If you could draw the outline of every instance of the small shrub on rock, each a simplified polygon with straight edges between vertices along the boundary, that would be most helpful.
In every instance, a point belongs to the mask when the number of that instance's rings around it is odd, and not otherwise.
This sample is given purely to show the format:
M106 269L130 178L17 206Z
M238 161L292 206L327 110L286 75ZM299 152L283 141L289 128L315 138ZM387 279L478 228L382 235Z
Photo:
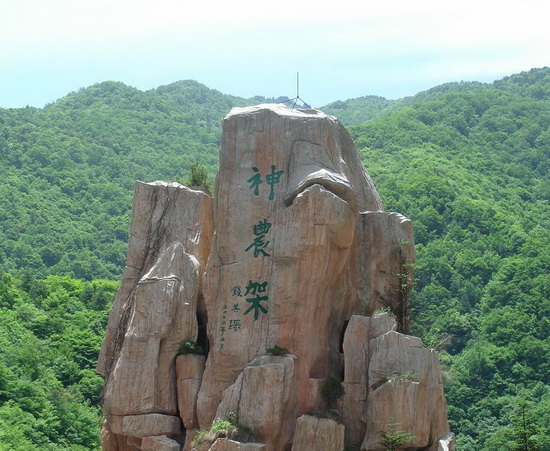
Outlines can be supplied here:
M288 349L283 347L279 347L278 345L274 345L276 346L267 349L266 351L269 355L278 356L282 356L290 353Z
M204 355L204 351L202 347L192 341L184 341L180 346L179 352L178 355L186 355L191 354Z
M414 435L405 431L399 430L400 423L397 423L394 418L391 418L388 424L388 431L380 431L380 435L384 439L378 443L385 447L386 451L392 451L400 449L402 445L410 441L416 439Z
M225 438L245 443L250 442L253 438L252 430L249 427L239 424L237 420L237 416L234 412L230 412L227 419L219 419L215 421L209 429L198 431L196 436L191 445L195 447L204 442L213 443L219 438Z
M329 409L334 407L336 402L345 394L345 390L342 384L339 379L331 375L325 382L321 390L321 395L325 400L326 404Z

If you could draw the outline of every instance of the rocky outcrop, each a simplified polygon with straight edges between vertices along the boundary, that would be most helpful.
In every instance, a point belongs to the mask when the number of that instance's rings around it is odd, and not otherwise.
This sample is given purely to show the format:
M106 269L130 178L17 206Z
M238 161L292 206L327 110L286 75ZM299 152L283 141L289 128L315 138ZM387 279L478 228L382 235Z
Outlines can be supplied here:
M371 317L367 317L355 315L351 317L345 332L343 343L344 363L344 379L343 384L345 391L343 398L343 421L345 426L346 442L358 447L362 442L366 431L366 404L369 391L368 366L370 359L370 340L397 327L396 322L388 313Z
M216 418L228 419L231 413L236 413L239 423L251 429L256 439L267 445L267 450L275 450L282 449L284 444L290 441L294 429L296 396L294 365L294 360L291 355L285 356L261 356L252 360L238 377L235 383L226 389L222 394L221 401L216 412Z
M181 355L176 358L177 392L177 397L179 412L181 418L186 429L198 428L198 422L196 412L196 403L204 370L205 362L205 357L201 355L191 354L186 355Z
M184 252L182 244L176 241L159 256L159 260L153 267L138 283L133 294L133 308L117 363L107 379L104 392L104 412L108 415L134 415L157 412L175 415L177 411L175 373L175 359L182 341L197 340L197 323L196 318L199 277L199 265L197 259ZM154 309L150 307L153 299L158 299Z
M145 437L142 441L141 449L144 451L181 451L181 446L177 441L173 440L166 436L161 435L159 436L155 436Z
M105 419L103 449L122 450L126 445L144 449L168 449L176 443L188 450L197 428L208 429L216 420L229 419L249 428L258 444L246 444L222 438L196 449L342 450L346 445L376 450L390 419L398 422L416 438L407 445L412 449L434 445L448 432L445 404L436 354L407 335L407 298L412 285L415 257L412 223L400 214L384 212L378 195L360 160L348 133L336 119L316 110L294 110L278 105L234 108L224 121L220 158L213 199L203 192L172 183L136 184L127 266L110 318L97 369L106 376L104 407ZM176 356L183 341L199 341L208 356ZM344 395L340 402L327 395L326 380L343 379ZM323 411L342 418L342 422L303 414ZM391 312L377 316L379 309Z
M437 441L443 435L449 432L442 380L437 355L433 350L425 348L419 338L407 336L393 331L389 331L370 340L369 345L370 360L366 369L368 373L367 424L367 429L363 445L364 449L372 448L381 441L380 431L386 430L391 419L400 424L401 428L414 436L407 447L424 448Z
M181 343L185 341L196 341L198 332L197 313L201 281L213 231L211 216L210 197L203 192L191 190L179 184L158 182L147 184L137 182L135 190L127 263L122 283L110 314L106 335L98 362L98 371L105 376L103 409L111 434L127 436L164 435L182 435L177 405L175 360ZM115 437L109 443L121 440Z
M364 302L361 309L364 314L371 315L378 310L387 309L393 312L399 320L398 328L402 331L408 331L407 299L412 287L416 257L411 221L399 214L380 211L366 211L359 215L362 240L358 243L359 247L358 257L360 269L358 273L359 279L357 284L358 298Z
M127 323L133 311L133 295L139 280L156 264L160 254L175 242L181 243L185 252L197 259L203 271L208 256L213 230L210 196L200 191L192 190L177 183L154 182L150 183L137 182L135 188L127 255L126 267L123 274L120 288L111 310L105 338L98 358L97 371L105 376L110 372L116 363L128 324Z
M178 417L159 414L146 414L142 415L116 416L108 416L107 419L109 423L111 431L116 434L120 435L136 437L142 437L158 435L179 435L180 431L180 422Z
M292 451L308 451L312 450L321 451L335 451L344 449L344 426L333 420L324 418L319 418L308 415L303 415L297 419L296 426L296 430L292 447Z
M453 433L448 433L441 437L437 443L433 445L430 449L430 451L451 451L455 449L455 437Z
M233 440L223 439L217 439L209 449L209 451L264 451L267 447L265 445L257 443L241 443Z
M346 442L354 447L362 444L362 449L375 449L382 439L379 432L387 430L391 421L398 423L401 428L414 436L408 447L424 448L438 440L443 434L448 433L447 415L440 370L436 352L424 347L420 339L396 332L397 325L391 314L385 313L370 317L352 316L345 334L343 346L345 359L344 387L346 392L343 401L343 419L346 426Z

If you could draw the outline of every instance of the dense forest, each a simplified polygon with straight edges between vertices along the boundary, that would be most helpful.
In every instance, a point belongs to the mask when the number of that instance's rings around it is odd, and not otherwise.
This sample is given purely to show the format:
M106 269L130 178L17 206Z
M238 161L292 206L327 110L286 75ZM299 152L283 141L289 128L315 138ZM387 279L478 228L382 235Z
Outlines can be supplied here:
M412 333L422 337L426 345L439 350L444 371L450 423L460 450L550 450L550 175L550 68L543 68L507 77L489 84L473 82L448 83L405 99L389 100L374 96L335 102L322 108L347 125L388 210L402 212L414 222L418 256L415 286L410 302ZM0 194L0 403L0 450L87 450L99 448L101 378L93 372L109 309L124 262L134 180L188 180L191 165L201 164L212 177L217 169L221 119L233 107L280 99L244 99L225 95L193 81L183 81L144 92L116 82L105 82L71 94L44 108L0 109Z

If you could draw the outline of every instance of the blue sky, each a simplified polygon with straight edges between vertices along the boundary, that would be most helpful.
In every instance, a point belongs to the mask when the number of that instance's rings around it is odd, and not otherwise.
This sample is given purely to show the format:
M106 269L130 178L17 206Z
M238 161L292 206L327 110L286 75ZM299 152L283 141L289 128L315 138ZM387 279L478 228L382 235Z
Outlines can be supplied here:
M214 2L179 0L0 0L0 107L43 106L73 91L107 80L117 80L143 91L184 79L193 79L224 93L245 97L257 95L294 97L296 93L296 72L300 72L300 96L313 106L320 107L330 102L368 95L378 95L393 99L411 95L442 83L453 81L490 81L536 67L550 66L550 2L527 0L505 2L488 0L440 1L407 0L368 1L344 0L330 2L303 0L268 2L241 0Z

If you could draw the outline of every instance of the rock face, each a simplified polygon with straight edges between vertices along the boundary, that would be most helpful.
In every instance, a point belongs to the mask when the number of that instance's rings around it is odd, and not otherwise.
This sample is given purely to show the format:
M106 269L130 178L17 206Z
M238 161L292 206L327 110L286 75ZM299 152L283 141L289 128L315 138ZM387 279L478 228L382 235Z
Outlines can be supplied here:
M177 398L180 416L186 429L198 428L198 424L196 412L196 402L204 370L205 358L201 355L187 354L189 355L181 355L176 358L177 390Z
M231 412L236 413L240 422L253 429L256 438L267 445L267 449L282 449L284 444L292 437L296 399L295 386L294 360L290 355L277 357L264 355L257 357L250 362L232 385L222 393L221 401L216 412L216 418L228 418Z
M446 408L437 356L435 351L423 347L420 339L396 332L396 321L386 313L372 317L356 316L351 317L344 339L345 373L344 382L345 394L343 402L343 418L346 429L346 442L356 447L362 444L362 449L375 449L382 439L380 432L388 429L388 424L394 420L403 429L415 437L407 444L407 448L424 448L437 441L442 434L448 430Z
M297 419L296 425L296 429L292 451L311 451L309 450L323 451L344 450L344 426L333 420L306 415L303 415Z
M109 443L125 442L124 437L142 437L152 435L166 435L177 436L182 434L178 413L175 360L181 343L185 341L196 341L198 332L197 312L201 280L213 231L209 196L202 192L191 190L178 184L157 182L150 184L137 182L135 190L127 263L120 289L110 314L106 335L99 358L98 371L105 376L103 411L107 419L106 430L110 431ZM116 449L112 444L107 446L103 440L105 449Z
M212 211L208 194L173 183L136 184L127 266L111 315L97 370L105 376L103 449L121 450L128 445L143 449L172 449L175 442L188 448L197 428L208 429L216 419L230 419L250 428L258 445L268 450L341 450L346 446L380 450L380 433L393 420L416 437L407 446L411 449L431 446L449 432L437 354L423 347L419 339L402 334L407 330L407 298L412 285L415 258L412 225L404 216L383 211L381 201L353 146L350 136L336 119L316 110L294 110L278 105L264 105L234 110L224 119L219 171L216 177ZM181 342L200 342L208 356L177 356ZM328 394L325 383L335 377L343 381L345 395L340 401ZM247 444L219 439L205 449L249 449ZM328 410L341 418L344 424L303 414ZM164 423L150 420L151 415L159 415ZM274 347L286 348L279 357ZM381 308L391 313L374 315Z

